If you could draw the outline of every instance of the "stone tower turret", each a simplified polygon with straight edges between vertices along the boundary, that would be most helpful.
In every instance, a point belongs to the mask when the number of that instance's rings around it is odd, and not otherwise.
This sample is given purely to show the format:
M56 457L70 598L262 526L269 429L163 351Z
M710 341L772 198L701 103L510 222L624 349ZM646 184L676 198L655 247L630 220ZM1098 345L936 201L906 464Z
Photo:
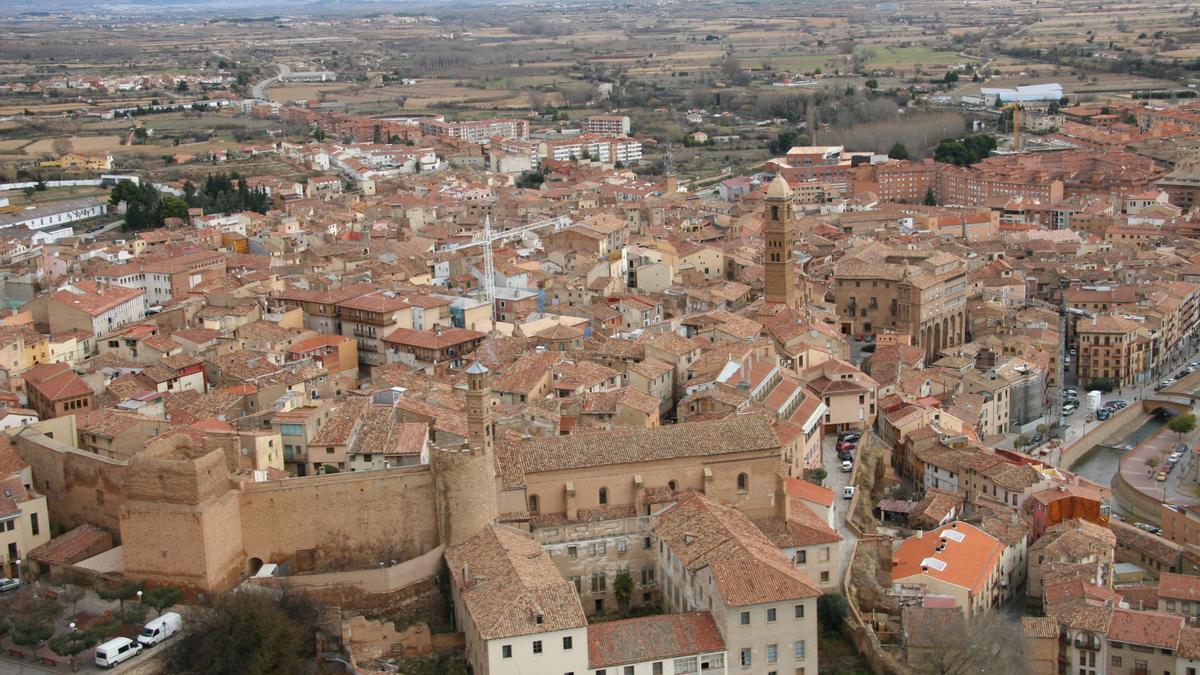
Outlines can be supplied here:
M795 275L792 251L794 239L794 227L792 191L783 176L777 176L768 187L765 200L764 233L765 246L764 255L764 300L769 303L780 303L790 306L795 306Z
M498 489L494 454L495 426L491 413L492 397L487 368L477 362L467 369L468 389L466 395L466 407L468 434L466 447L437 449L432 456L437 484L439 529L442 542L450 546L465 541L496 521L498 514Z

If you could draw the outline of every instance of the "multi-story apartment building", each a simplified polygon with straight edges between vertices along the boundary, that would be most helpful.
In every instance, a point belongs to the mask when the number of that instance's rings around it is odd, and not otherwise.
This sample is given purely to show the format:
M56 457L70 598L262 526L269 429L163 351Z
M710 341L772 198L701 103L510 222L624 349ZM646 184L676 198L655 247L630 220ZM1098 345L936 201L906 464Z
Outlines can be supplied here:
M93 279L99 283L106 283L145 291L147 300L152 305L160 305L182 296L201 282L223 276L226 270L224 254L214 251L204 251L175 257L143 261L137 260L121 265L106 266L93 274Z
M90 281L80 281L37 299L25 306L32 312L36 321L48 324L52 333L81 331L97 337L145 318L148 304L144 290L108 284L100 284Z
M20 458L13 446L5 442L5 447L0 448L0 467L4 467L5 475L0 475L0 574L12 578L20 578L23 564L18 564L29 552L50 541L50 524L46 497L33 491L33 481L30 467Z
M341 335L356 337L360 363L369 367L381 366L388 362L383 338L401 327L421 331L449 325L449 301L431 296L417 295L402 296L392 291L373 292L336 303L341 325Z
M451 576L451 591L457 626L464 633L466 657L474 672L482 675L516 673L538 675L589 674L587 621L575 589L558 573L550 556L527 534L503 525L492 525L474 537L447 550L445 555Z
M447 122L435 119L424 119L420 121L419 126L421 133L429 136L453 138L473 143L484 144L497 137L506 139L523 140L529 138L529 121L509 118L494 118L485 120L471 121Z
M1134 385L1137 374L1143 371L1147 342L1138 338L1140 323L1116 314L1099 314L1092 318L1078 320L1075 325L1075 330L1078 347L1078 378L1081 383L1103 378L1115 380L1123 387Z
M966 266L960 258L946 253L893 250L881 244L874 243L848 254L836 263L834 270L834 292L843 335L871 335L885 330L913 335L915 343L926 348L930 358L942 349L959 345L964 341L967 276Z
M642 156L642 145L640 141L624 137L606 137L587 134L573 137L543 141L538 148L539 157L544 160L565 161L591 158L598 162L628 164L640 160Z
M926 593L951 596L967 620L976 617L989 610L1002 600L1004 593L1002 582L1007 576L1001 565L1001 559L1004 546L999 540L979 528L964 522L956 521L929 532L917 534L904 540L893 554L892 582L925 586Z
M584 133L610 137L619 137L628 136L631 129L629 116L617 115L594 115L588 117L584 125Z
M657 568L663 591L664 605L671 611L705 610L712 614L730 656L729 670L748 673L799 672L815 671L818 657L816 617L816 599L821 592L817 585L782 555L779 549L738 510L699 494L688 496L662 515L656 531L658 554ZM756 579L754 584L745 584L748 575Z
M43 420L67 415L85 415L94 409L94 390L66 363L51 363L35 366L24 373L25 388L30 407L37 412Z

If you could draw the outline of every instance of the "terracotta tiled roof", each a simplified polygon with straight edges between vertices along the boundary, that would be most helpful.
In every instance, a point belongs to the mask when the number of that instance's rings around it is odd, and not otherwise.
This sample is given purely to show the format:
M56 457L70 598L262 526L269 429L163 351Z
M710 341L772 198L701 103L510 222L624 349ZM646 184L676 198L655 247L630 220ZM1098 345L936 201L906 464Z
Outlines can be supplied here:
M1003 546L998 540L980 529L964 522L955 522L921 535L910 537L903 542L893 555L893 579L900 580L923 574L977 593L981 592L987 579L999 561ZM941 566L928 564L935 559ZM946 546L940 551L936 550L943 542Z
M86 395L94 393L84 380L75 373L69 364L64 363L39 364L25 372L23 377L27 385L35 388L48 400L52 401Z
M808 577L780 555L777 547L736 508L713 501L698 493L692 493L661 515L655 533L681 561L684 567L692 573L708 566L726 607L736 607L820 596L820 591Z
M746 415L710 422L701 422L649 428L624 428L602 433L582 434L536 439L519 444L519 453L524 473L550 471L684 457L710 456L777 449L779 444L768 417L756 415Z
M1114 609L1108 631L1108 640L1169 649L1174 649L1178 642L1180 632L1184 624L1184 618L1179 615L1147 611L1138 611L1122 609Z
M1193 601L1200 601L1200 577L1164 572L1160 574L1158 593L1160 597Z
M1044 638L1057 639L1059 636L1059 629L1058 622L1052 618L1048 617L1032 617L1026 616L1021 619L1023 633L1026 637L1035 638Z
M112 538L110 534L106 532L88 524L81 524L29 552L29 556L46 564L57 565L71 564L80 561L89 550L101 544L106 543L111 546Z
M56 302L77 309L94 317L99 316L112 309L144 295L144 290L108 284L101 286L91 281L81 281L74 284L70 288L53 292L50 297Z
M588 625L588 669L598 669L725 650L724 642L711 614L705 611L657 615Z
M501 525L492 525L474 537L446 551L445 557L455 583L461 591L464 607L483 640L489 640L586 627L587 621L573 585L564 579L541 546L527 534Z

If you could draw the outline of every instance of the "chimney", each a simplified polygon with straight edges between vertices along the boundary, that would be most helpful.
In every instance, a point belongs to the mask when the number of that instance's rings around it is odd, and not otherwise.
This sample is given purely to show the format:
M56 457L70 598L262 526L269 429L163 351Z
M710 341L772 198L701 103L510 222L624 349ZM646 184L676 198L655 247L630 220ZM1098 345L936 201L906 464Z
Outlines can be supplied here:
M472 581L470 573L469 563L464 562L462 570L463 579L465 585L469 585Z
M922 539L924 534L924 530L922 529L918 529L916 535L918 539Z
M696 539L695 535L688 533L684 533L684 542L685 546L689 546L695 543Z

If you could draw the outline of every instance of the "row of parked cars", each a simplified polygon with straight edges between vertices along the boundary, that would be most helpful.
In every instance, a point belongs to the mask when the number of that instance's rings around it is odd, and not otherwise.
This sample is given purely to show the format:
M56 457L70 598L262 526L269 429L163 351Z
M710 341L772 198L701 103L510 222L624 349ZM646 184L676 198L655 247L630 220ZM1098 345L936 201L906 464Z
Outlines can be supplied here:
M1187 443L1179 443L1172 447L1172 451L1166 458L1155 475L1155 479L1160 482L1166 481L1170 473L1181 460L1184 455L1188 450Z
M1101 421L1105 421L1118 411L1128 406L1128 402L1121 399L1114 399L1109 401L1096 411L1096 418Z
M1200 359L1190 363L1174 375L1166 378L1156 385L1154 391L1160 391L1200 369Z
M1077 411L1079 406L1079 401L1077 391L1072 388L1063 389L1062 396L1062 409L1061 416L1064 420Z

